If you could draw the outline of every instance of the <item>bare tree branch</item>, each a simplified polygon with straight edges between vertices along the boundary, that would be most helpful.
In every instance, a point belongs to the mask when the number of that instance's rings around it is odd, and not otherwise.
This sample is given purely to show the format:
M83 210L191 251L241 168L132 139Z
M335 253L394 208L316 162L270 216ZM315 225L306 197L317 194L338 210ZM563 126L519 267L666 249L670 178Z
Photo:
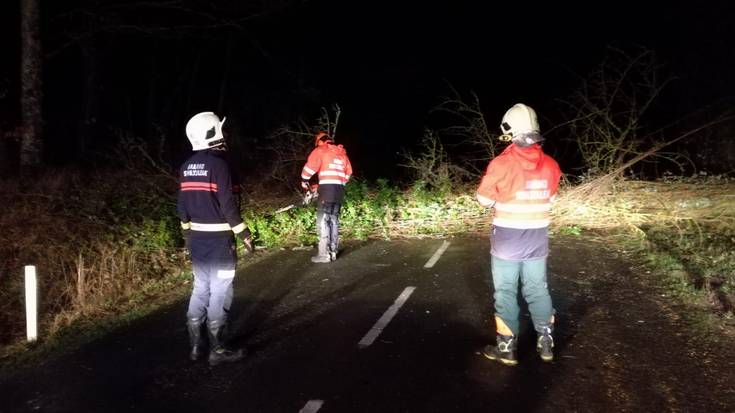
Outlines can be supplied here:
M46 57L51 58L83 40L104 33L129 34L141 34L162 37L169 36L173 38L189 37L196 38L230 30L245 30L247 22L272 16L307 0L244 1L226 3L227 7L217 2L200 2L189 0L170 0L161 2L146 1L95 3L85 7L79 7L53 16L52 24L59 26L63 35L55 41L61 41L47 52Z

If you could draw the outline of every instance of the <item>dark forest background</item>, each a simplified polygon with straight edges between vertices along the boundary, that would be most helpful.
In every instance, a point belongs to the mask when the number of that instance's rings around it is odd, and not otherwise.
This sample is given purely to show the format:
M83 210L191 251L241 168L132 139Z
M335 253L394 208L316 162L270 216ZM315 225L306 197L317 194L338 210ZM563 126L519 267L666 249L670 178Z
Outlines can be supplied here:
M262 164L269 162L265 138L278 126L300 122L313 126L322 108L337 103L342 109L337 139L349 149L359 175L370 178L400 174L401 151L417 147L426 127L441 127L447 121L429 113L451 89L477 95L488 123L494 128L507 108L520 101L537 109L544 131L566 120L559 105L602 60L608 47L641 47L656 52L662 77L674 78L662 93L647 121L652 125L671 125L684 131L702 123L711 114L731 106L735 88L731 67L734 53L730 21L734 7L726 2L608 3L595 6L579 2L510 3L465 2L293 1L106 1L78 0L58 2L41 1L41 35L43 47L43 159L46 166L106 164L121 139L142 140L174 166L187 156L190 148L182 129L190 116L209 109L228 118L226 130L235 142L245 173L257 176ZM22 122L19 103L20 1L2 5L2 58L0 77L0 104L5 170L16 171L17 129ZM722 174L733 170L732 145L722 145L732 137L732 128L724 124L676 147L696 161L696 168ZM547 147L570 172L579 165L564 129L553 130Z

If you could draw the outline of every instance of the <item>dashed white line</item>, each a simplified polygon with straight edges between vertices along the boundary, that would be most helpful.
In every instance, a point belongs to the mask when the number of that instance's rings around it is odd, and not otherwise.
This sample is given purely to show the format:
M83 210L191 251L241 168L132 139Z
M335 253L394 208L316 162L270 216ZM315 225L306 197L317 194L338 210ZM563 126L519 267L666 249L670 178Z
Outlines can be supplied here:
M321 408L325 401L321 400L309 400L306 404L299 412L300 413L315 413Z
M437 250L434 254L424 266L424 268L432 268L441 256L446 250L450 244L451 243L445 240L442 244Z
M363 348L370 346L395 315L402 306L408 299L415 289L416 287L412 286L408 286L403 291L395 301L386 311L361 340L358 344L358 347Z

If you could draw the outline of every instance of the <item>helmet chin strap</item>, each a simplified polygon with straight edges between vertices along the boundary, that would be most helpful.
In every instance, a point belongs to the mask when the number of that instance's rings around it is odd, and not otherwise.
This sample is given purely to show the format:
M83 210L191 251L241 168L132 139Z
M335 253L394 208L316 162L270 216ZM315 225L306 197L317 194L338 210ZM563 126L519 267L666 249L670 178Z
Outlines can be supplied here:
M522 135L512 139L511 142L515 144L517 146L523 148L528 147L532 145L536 142L528 138L524 135Z
M523 148L531 146L536 143L543 141L544 139L539 133L534 131L535 132L522 133L512 137L512 142L518 146Z
M216 145L217 146L210 147L207 149L214 150L227 150L227 144L226 140L222 139L219 143L215 143Z

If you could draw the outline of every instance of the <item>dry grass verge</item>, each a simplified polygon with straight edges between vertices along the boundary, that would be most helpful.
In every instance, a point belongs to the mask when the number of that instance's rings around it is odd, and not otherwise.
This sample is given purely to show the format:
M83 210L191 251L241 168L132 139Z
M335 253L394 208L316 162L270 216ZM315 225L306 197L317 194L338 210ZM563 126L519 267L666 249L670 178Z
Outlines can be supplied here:
M132 175L124 172L100 174L58 171L31 181L0 180L0 190L6 199L4 211L0 218L0 299L0 345L16 342L25 336L25 313L23 291L23 266L36 265L39 279L39 333L44 337L52 336L60 329L77 321L91 321L133 310L144 302L147 294L169 282L166 277L180 272L184 262L177 240L170 235L169 227L176 224L173 204L165 199L164 191L154 194L148 189L151 184L166 189L172 185L167 177Z
M669 274L668 283L704 292L714 309L727 317L732 317L735 295L735 180L726 178L701 176L687 179L671 179L652 182L634 181L616 179L612 176L605 176L564 190L554 208L554 224L560 228L580 228L618 232L620 242L639 243L649 256L650 262Z

